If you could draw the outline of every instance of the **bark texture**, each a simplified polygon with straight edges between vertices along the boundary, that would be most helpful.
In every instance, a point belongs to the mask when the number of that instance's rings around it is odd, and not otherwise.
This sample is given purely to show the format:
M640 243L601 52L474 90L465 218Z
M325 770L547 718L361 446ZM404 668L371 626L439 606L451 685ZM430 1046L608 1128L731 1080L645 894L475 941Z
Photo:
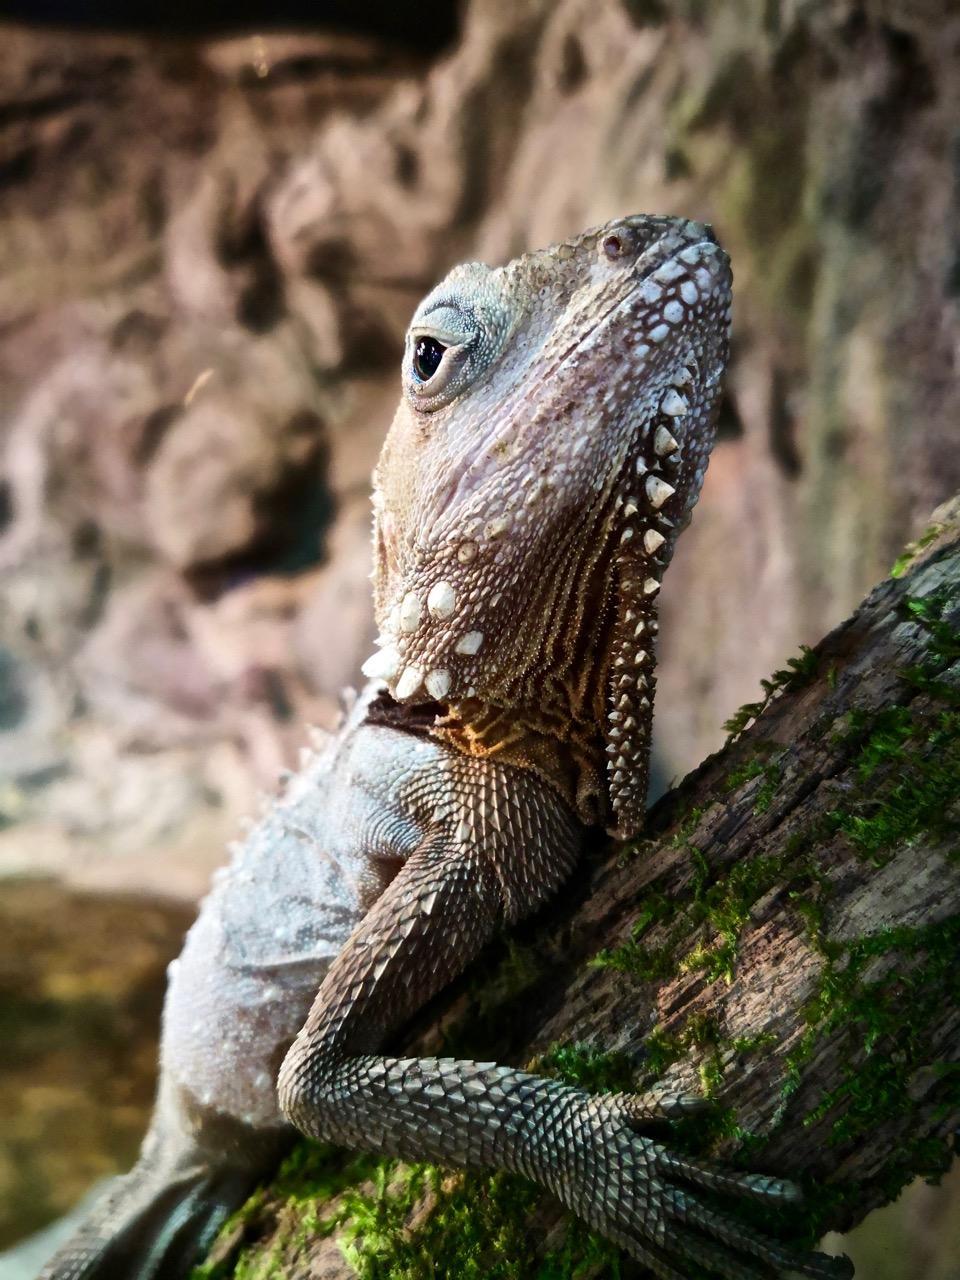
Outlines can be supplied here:
M713 1152L804 1181L811 1195L803 1220L811 1235L849 1227L919 1174L935 1176L948 1168L960 1115L960 684L960 498L934 515L924 549L874 590L849 620L771 679L765 700L737 717L730 742L655 806L647 838L635 847L599 849L591 869L508 950L437 1008L416 1047L553 1067L597 1086L661 1077L717 1100L717 1112L706 1132ZM437 1273L490 1275L569 1274L592 1260L582 1241L564 1256L555 1248L560 1211L540 1196L502 1201L502 1177L435 1182L427 1195L410 1174L356 1188L319 1214L321 1192L295 1160L281 1180L282 1196L255 1200L225 1237L216 1258L226 1261L248 1232L266 1231L267 1241L244 1254L244 1276L268 1258L283 1277L414 1275L446 1249ZM513 1218L520 1242L504 1245L494 1229L477 1226L491 1205L502 1232Z

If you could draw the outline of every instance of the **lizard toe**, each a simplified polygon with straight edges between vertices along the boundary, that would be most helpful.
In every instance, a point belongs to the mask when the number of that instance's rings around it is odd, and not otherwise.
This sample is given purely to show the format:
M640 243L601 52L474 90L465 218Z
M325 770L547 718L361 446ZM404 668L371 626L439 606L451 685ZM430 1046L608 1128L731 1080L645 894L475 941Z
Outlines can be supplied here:
M763 1202L798 1203L804 1198L800 1187L791 1181L760 1174L750 1174L709 1162L695 1159L678 1152L664 1148L657 1148L657 1167L661 1172L673 1175L700 1187L737 1196L742 1196Z
M711 1109L714 1104L700 1095L688 1094L662 1086L654 1086L648 1090L637 1093L626 1093L618 1095L610 1101L616 1106L623 1121L632 1128L640 1130L649 1125L662 1124L698 1114Z
M712 1208L682 1190L668 1200L669 1212L679 1220L697 1228L713 1240L729 1246L762 1262L773 1268L777 1274L789 1273L814 1277L829 1277L834 1280L850 1274L848 1259L831 1258L821 1254L797 1251Z

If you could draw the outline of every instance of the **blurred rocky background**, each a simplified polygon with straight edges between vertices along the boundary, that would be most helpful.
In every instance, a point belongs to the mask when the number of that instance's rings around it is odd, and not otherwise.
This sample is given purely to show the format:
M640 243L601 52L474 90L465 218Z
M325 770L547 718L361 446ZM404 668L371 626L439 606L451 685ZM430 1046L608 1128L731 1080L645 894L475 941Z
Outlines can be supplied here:
M733 258L737 293L732 369L717 447L701 505L664 586L657 752L663 781L684 773L723 740L722 723L776 665L842 619L960 481L960 12L950 0L474 0L456 7L401 0L381 7L317 1L306 15L252 4L223 16L147 7L136 30L127 14L29 6L0 29L0 991L10 1068L0 1082L12 1118L0 1147L0 1248L61 1213L93 1179L131 1162L149 1101L163 969L240 820L295 759L308 723L331 724L373 636L368 590L368 478L395 402L404 327L419 297L457 260L500 261L626 211L680 212L713 222ZM864 1280L953 1280L960 1275L960 1190L917 1188L861 1227L853 1246Z

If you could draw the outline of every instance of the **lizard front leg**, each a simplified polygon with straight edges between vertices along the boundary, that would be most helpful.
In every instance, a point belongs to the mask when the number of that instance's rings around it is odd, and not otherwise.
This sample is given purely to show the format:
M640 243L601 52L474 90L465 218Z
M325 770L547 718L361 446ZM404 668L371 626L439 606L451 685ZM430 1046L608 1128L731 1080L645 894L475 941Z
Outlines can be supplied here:
M651 1100L625 1095L597 1096L514 1068L445 1058L399 1058L378 1056L385 1041L403 1022L465 967L500 924L528 911L567 870L577 843L576 825L559 801L523 772L486 765L488 777L471 761L474 787L436 807L443 815L342 950L322 984L310 1014L279 1073L280 1106L291 1121L310 1136L414 1160L518 1171L551 1190L569 1207L666 1280L681 1280L690 1265L707 1266L730 1280L747 1280L791 1271L810 1276L846 1275L846 1261L799 1254L743 1227L697 1196L694 1187L775 1201L796 1196L793 1186L772 1178L736 1173L683 1157L635 1131L659 1109ZM501 799L497 827L487 820L493 793Z

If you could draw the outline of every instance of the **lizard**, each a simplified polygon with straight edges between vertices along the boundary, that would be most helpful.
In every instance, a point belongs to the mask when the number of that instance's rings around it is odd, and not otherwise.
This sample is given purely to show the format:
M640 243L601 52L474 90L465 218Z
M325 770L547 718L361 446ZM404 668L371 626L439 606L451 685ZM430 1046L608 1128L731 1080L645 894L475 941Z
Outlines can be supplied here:
M105 1197L43 1273L44 1280L166 1280L185 1275L227 1215L271 1169L294 1133L412 1160L510 1170L533 1179L662 1280L680 1280L701 1268L734 1280L789 1274L834 1278L851 1273L847 1260L796 1251L736 1220L716 1194L781 1204L800 1195L792 1182L683 1155L656 1135L663 1119L690 1114L703 1101L662 1088L600 1095L497 1063L384 1056L407 1020L467 966L497 930L531 913L568 877L591 827L628 840L642 829L648 782L658 598L665 570L698 498L710 454L728 349L732 278L728 258L709 226L675 216L626 216L498 268L472 262L455 268L417 307L406 338L400 403L374 474L374 598L379 644L362 669L368 681L337 735L308 758L218 875L171 973L164 1013L157 1106L139 1162Z

